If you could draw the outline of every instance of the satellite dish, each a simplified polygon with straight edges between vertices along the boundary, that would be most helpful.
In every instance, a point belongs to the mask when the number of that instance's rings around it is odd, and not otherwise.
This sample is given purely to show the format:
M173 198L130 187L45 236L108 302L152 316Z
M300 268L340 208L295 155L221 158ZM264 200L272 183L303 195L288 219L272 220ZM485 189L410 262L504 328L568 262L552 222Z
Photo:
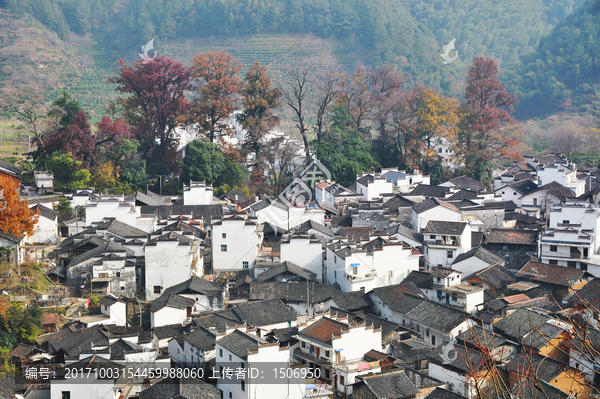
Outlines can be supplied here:
M2 294L7 296L10 294L6 291L2 291Z

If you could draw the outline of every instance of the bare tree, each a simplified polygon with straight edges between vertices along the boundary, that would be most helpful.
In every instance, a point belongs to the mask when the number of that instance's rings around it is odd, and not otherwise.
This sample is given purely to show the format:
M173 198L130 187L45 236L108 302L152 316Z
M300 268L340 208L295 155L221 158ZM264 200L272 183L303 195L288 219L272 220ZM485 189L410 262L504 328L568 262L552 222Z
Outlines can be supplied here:
M266 183L266 188L270 195L277 195L281 193L289 183L293 180L293 176L298 166L294 161L296 157L295 151L288 138L284 136L278 136L265 141L264 144L265 149L262 161L262 169L267 172Z
M313 128L316 136L318 144L322 142L325 128L327 111L329 106L336 96L339 89L339 83L342 77L334 68L329 68L326 72L322 79L322 83L318 89L319 95L320 96L316 106L316 120Z
M43 88L38 86L32 87L16 87L5 90L0 101L0 107L24 120L27 125L27 130L34 135L34 142L37 146L38 152L44 152L44 135L58 127L60 119L62 115L59 111L51 113L51 116L47 115L50 109L45 100L45 96Z
M291 108L295 114L292 118L303 139L306 160L306 164L310 162L310 154L308 138L307 134L308 130L306 119L306 99L313 91L313 85L314 81L311 75L314 71L314 67L311 63L310 65L303 65L289 69L284 75L283 82L278 83L278 87L282 91L285 104Z

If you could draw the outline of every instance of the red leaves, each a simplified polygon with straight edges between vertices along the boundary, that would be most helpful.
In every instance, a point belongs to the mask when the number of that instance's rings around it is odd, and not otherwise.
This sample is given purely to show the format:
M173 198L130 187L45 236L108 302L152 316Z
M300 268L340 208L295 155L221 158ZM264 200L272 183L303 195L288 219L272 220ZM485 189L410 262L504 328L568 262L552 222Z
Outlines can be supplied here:
M194 121L198 123L202 132L213 142L219 132L229 134L228 116L235 110L238 104L236 96L241 86L241 81L238 75L242 67L241 63L227 52L228 51L208 51L199 55L192 60L196 74L200 81L200 85L196 87L197 97L192 103L192 114Z
M6 204L6 208L0 213L0 231L18 236L24 233L28 236L33 235L35 225L38 219L39 211L34 211L29 208L27 200L21 201L18 196L17 187L17 183L4 176L0 176L0 190L3 190L3 200Z
M69 126L61 128L48 136L44 140L44 144L48 153L51 154L56 151L63 153L71 152L74 160L82 162L80 168L88 168L92 160L95 147L95 142L90 125L88 121L87 116L84 111L80 111L71 121Z
M477 57L473 59L473 63L469 70L467 80L467 86L465 90L465 97L467 101L467 105L472 108L477 117L475 121L474 129L483 132L500 128L503 124L515 122L508 112L514 110L513 105L519 102L516 96L505 91L506 86L501 84L497 76L498 72L497 66L494 60L490 58Z
M161 170L165 167L172 171L176 170L175 159L175 152L177 141L173 134L175 129L182 125L183 118L190 109L190 105L185 97L185 92L194 89L193 83L195 76L193 69L185 66L181 63L160 55L151 62L143 63L139 61L129 66L121 59L121 70L119 75L108 79L109 82L117 84L117 90L130 95L119 99L119 103L123 108L125 119L132 128L132 132L140 142L140 150L145 153L147 159L151 165L149 169L156 171Z

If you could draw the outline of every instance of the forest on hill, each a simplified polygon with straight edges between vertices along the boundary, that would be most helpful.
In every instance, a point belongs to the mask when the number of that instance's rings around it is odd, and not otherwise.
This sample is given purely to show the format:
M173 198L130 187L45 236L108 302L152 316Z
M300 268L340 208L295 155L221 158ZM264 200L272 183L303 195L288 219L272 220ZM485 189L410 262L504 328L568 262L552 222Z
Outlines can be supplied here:
M351 71L360 63L372 68L388 63L407 76L409 84L422 83L442 90L445 95L459 97L464 90L464 78L469 64L476 55L490 56L498 63L501 75L522 101L516 107L516 115L521 118L539 117L558 112L598 112L599 48L599 16L600 0L503 0L493 1L409 0L401 1L379 0L98 0L0 0L0 8L12 14L16 20L6 19L8 25L17 20L26 22L35 29L35 20L56 34L58 39L35 46L75 48L70 51L86 59L82 66L64 61L52 67L58 86L73 89L75 97L96 111L109 94L102 83L115 69L115 60L135 61L142 45L152 39L157 52L189 64L189 54L222 47L244 61L244 71L257 58L277 75L299 55L294 53L299 43L313 41L316 45L306 49L307 54L299 62L312 58L333 59L342 70ZM443 46L454 38L459 59L450 64L443 64L439 54ZM6 33L0 46L0 68L13 60L1 49L17 39L20 29ZM25 63L36 64L35 56L24 54L13 70L20 70ZM283 64L269 61L283 58L286 52L290 54ZM55 100L60 92L52 92L50 97ZM94 96L104 98L95 104ZM0 80L11 80L8 76L0 76Z
M61 40L69 42L73 34L92 37L96 44L94 60L105 70L113 67L113 61L121 57L132 62L140 45L156 37L155 48L164 54L172 41L183 38L246 38L258 35L279 35L312 34L320 38L335 40L336 54L345 64L344 55L351 52L353 64L345 66L350 71L359 61L373 68L384 63L391 63L412 82L421 82L441 89L447 95L460 95L467 66L475 55L485 55L495 59L503 72L510 76L511 88L525 97L517 111L524 116L540 113L549 102L558 103L582 91L575 88L580 84L593 84L598 44L588 38L598 38L597 0L554 0L532 1L504 0L495 2L435 0L428 1L350 0L256 0L248 1L192 0L0 0L0 6L20 17L31 16L56 33ZM439 56L443 45L455 38L459 57L455 64L443 65ZM553 78L547 69L555 69L566 76ZM579 69L563 70L573 60ZM558 46L563 53L557 54L551 49ZM585 40L580 41L578 34L585 35ZM543 68L535 70L540 62ZM565 20L576 9L575 14Z

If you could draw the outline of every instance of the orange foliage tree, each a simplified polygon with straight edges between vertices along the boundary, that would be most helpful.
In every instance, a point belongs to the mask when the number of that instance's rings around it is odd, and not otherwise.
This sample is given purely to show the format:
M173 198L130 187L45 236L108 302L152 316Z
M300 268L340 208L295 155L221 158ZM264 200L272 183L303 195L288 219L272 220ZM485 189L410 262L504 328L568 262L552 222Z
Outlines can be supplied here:
M34 234L34 228L38 220L39 211L33 211L29 208L27 200L22 200L18 197L17 184L6 177L0 175L0 193L3 193L3 199L0 199L3 204L0 208L6 206L4 210L0 214L0 230L5 233L9 233L18 236L26 233L28 237Z

